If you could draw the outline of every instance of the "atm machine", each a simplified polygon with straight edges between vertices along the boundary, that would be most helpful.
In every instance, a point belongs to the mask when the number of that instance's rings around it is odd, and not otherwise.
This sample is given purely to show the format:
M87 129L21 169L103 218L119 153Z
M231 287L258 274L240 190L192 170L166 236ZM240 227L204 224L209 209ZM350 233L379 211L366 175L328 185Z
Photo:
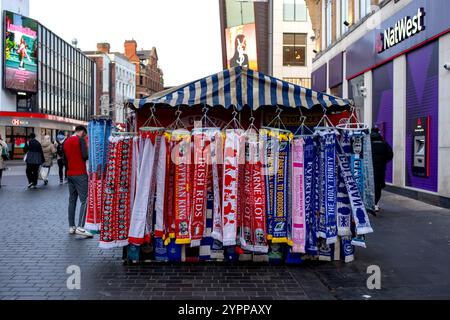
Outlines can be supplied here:
M413 153L412 172L414 176L425 177L429 177L429 141L430 137L429 132L430 116L426 117L422 117L417 119L416 126L414 129L413 138Z

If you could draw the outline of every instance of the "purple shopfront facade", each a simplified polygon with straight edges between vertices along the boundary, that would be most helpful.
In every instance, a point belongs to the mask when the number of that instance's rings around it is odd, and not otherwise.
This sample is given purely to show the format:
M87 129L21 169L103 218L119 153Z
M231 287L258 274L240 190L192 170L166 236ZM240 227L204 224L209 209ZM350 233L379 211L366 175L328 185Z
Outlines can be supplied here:
M405 176L405 186L431 192L438 192L438 180L439 98L439 38L450 31L450 0L415 0L399 12L382 22L380 28L369 33L346 49L346 68L347 80L350 80L372 69L372 125L380 127L383 132L388 143L393 144L393 106L394 92L393 60L406 54L406 89ZM429 122L428 135L426 139L426 176L418 176L413 173L414 149L413 135L419 118L426 118ZM416 23L420 20L422 30L408 38L397 36L398 43L390 47L383 39L389 31L402 21L406 22L416 16ZM386 178L389 183L393 183L391 162L387 170Z
M380 128L387 142L393 146L394 140L394 101L397 94L406 94L403 137L405 154L401 167L405 169L403 185L397 187L437 194L439 189L439 94L439 71L443 66L439 65L439 47L440 39L450 33L450 0L414 0L381 22L379 27L368 32L345 48L344 63L345 72L340 72L342 68L340 53L327 57L327 63L315 69L312 75L313 89L314 83L323 85L323 76L328 77L328 89L343 82L341 75L344 73L348 82L371 71L371 88L365 88L371 91L371 104L372 126ZM425 173L417 174L415 167L417 158L415 153L416 133L419 124L426 121L425 136ZM394 77L394 60L400 57L406 61L406 71L404 75ZM394 92L394 79L404 79L405 92ZM388 166L386 177L388 183L393 184L393 163ZM404 33L396 32L401 25L410 26ZM352 98L352 92L348 92L348 96ZM352 90L349 84L348 91ZM388 35L388 40L383 39Z

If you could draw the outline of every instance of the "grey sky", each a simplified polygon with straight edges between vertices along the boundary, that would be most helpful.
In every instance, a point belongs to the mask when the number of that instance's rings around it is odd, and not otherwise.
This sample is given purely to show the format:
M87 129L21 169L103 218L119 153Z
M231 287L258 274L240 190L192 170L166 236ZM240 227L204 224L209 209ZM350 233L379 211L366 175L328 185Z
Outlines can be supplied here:
M165 74L165 85L170 86L185 83L222 70L221 57L219 8L217 0L127 0L123 1L109 0L30 0L30 16L38 20L65 40L69 42L74 38L78 38L79 46L82 50L95 50L97 42L110 42L113 51L123 51L123 44L126 39L135 39L138 43L138 48L150 49L154 45L158 51L160 65Z

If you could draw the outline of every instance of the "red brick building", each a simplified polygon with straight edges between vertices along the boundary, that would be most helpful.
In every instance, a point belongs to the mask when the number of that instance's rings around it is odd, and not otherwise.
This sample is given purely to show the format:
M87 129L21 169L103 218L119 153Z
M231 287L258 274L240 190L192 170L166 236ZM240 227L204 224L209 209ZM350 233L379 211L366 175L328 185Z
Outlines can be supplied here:
M127 40L124 45L125 55L136 67L136 98L140 98L149 96L164 89L163 71L158 67L158 56L156 48L154 47L150 50L137 50L137 42L134 40Z

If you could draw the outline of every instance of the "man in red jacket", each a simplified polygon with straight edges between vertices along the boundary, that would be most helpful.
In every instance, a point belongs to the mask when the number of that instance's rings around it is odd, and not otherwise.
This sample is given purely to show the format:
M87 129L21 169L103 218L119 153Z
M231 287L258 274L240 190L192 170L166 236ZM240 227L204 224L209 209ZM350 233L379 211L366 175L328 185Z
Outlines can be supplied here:
M69 233L83 236L87 238L91 238L94 236L84 229L86 217L88 190L88 178L86 166L86 161L88 160L87 131L84 126L78 126L75 130L75 134L64 142L64 153L67 169L69 193L69 205L68 209L69 227ZM80 198L81 204L78 228L75 224L75 213L78 197Z

